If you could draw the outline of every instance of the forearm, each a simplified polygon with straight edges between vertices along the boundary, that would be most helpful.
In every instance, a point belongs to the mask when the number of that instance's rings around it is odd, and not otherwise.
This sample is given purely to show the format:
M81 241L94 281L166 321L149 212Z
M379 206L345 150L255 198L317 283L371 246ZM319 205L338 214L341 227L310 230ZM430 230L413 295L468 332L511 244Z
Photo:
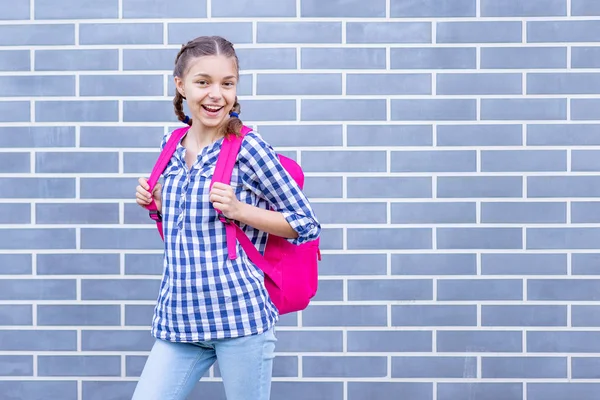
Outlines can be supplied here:
M239 213L235 219L258 230L281 237L294 239L298 237L298 233L294 230L286 220L282 213L270 210L259 208L242 202Z

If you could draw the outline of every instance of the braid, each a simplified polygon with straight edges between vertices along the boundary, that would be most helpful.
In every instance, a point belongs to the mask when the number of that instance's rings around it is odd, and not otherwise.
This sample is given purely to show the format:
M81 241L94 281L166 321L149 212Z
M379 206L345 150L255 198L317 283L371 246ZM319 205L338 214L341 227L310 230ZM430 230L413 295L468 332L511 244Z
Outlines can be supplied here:
M224 136L230 135L234 135L238 136L241 134L241 130L243 126L243 124L240 118L232 115L230 117L225 124L223 131ZM234 105L230 113L234 112L238 114L241 112L241 106L238 101L237 96Z
M184 122L186 118L186 116L183 109L183 102L184 98L180 93L177 89L173 100L174 110L176 115L179 120L179 121ZM188 123L190 125L192 125L192 120L190 119Z

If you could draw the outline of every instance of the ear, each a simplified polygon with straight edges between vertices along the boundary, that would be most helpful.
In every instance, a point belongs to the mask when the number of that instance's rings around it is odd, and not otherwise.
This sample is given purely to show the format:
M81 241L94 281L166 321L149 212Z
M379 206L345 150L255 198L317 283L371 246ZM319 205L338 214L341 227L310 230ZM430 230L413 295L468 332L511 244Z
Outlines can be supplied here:
M174 81L175 83L176 89L184 99L186 99L185 94L184 88L184 84L183 80L179 77L175 76L177 77L174 77Z

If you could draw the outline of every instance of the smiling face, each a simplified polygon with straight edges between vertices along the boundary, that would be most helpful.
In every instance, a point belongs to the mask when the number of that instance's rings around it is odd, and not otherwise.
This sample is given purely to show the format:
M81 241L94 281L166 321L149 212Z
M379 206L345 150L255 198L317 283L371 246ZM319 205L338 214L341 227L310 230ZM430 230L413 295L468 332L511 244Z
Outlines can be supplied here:
M199 123L203 128L215 128L221 126L229 117L229 113L236 103L238 76L237 64L234 58L221 55L208 55L190 59L183 77L175 76L176 87L180 94L186 98L188 107L195 125Z

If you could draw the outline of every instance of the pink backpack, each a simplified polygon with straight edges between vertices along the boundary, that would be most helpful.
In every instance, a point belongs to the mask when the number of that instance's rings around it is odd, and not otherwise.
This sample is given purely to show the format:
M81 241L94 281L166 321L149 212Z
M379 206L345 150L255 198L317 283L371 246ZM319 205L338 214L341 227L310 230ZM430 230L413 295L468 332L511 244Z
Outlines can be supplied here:
M263 257L242 229L238 225L224 217L220 211L216 210L219 214L219 218L226 226L226 236L229 259L236 259L236 239L252 262L264 272L266 288L280 315L305 309L316 293L318 285L318 263L321 259L319 247L319 239L299 245L294 245L284 238L269 234ZM230 184L231 175L243 138L251 129L244 126L239 137L231 136L223 141L211 183L218 182ZM184 127L174 131L166 144L155 165L148 181L151 193L172 156L179 142L190 127ZM302 189L304 184L304 175L300 166L293 160L278 154L279 160L284 168ZM153 199L151 204L147 206L151 218L156 221L158 230L164 241L162 219Z

